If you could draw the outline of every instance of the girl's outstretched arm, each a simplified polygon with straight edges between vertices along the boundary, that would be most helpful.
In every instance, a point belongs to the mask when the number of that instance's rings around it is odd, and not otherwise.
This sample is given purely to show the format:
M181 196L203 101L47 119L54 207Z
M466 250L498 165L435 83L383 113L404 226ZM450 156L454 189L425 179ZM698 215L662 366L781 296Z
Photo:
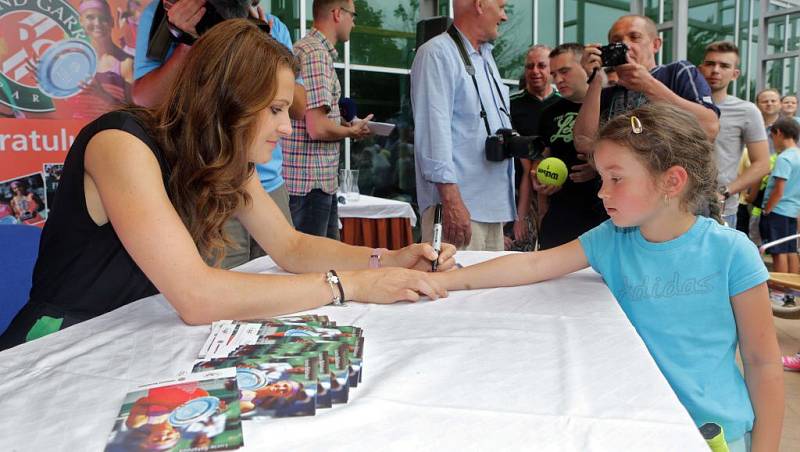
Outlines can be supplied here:
M766 282L765 282L731 298L739 336L739 343L745 379L755 414L755 420L752 432L752 451L778 451L784 414L784 393L783 372L779 347L777 341Z
M559 277L587 267L588 261L580 243L577 239L564 245L543 251L512 254L454 271L437 273L430 276L440 280L447 290L460 290L477 289L491 287L503 287L523 285Z

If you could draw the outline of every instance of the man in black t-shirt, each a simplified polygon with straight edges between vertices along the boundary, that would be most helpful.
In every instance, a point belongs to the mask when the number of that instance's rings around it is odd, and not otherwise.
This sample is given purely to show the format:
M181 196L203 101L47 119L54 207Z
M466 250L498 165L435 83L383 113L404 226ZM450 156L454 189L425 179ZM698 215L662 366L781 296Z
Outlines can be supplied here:
M534 174L531 178L534 189L538 192L539 210L541 218L539 240L540 249L546 249L570 242L608 218L601 201L597 195L600 185L600 180L595 170L587 163L585 155L577 153L573 139L573 127L588 87L586 72L580 64L583 51L583 45L572 43L557 46L550 54L550 68L552 76L561 96L559 100L545 109L540 115L538 133L548 145L544 157L556 157L563 160L569 170L569 177L561 187L547 186L538 183Z
M523 79L525 84L521 90L510 97L510 111L512 127L521 135L526 136L536 135L538 131L538 121L541 111L559 99L558 95L552 87L549 65L549 54L551 49L544 45L534 45L527 51ZM513 224L508 224L505 228L505 235L515 241L510 249L520 251L529 251L533 249L532 235L528 227L532 219L531 204L533 193L528 175L532 167L531 160L515 158L515 186L516 190L518 218Z
M538 130L538 118L541 111L547 106L552 104L558 99L558 95L553 88L549 65L549 54L551 49L544 45L535 45L530 48L526 56L524 75L525 84L524 88L510 96L511 119L514 129L521 135L526 136L535 135Z

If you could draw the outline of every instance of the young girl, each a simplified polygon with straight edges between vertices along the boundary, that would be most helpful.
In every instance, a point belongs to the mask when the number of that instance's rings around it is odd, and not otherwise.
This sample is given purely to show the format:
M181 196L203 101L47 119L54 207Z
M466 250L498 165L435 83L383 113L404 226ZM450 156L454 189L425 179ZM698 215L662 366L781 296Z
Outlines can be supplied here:
M752 449L761 451L778 449L784 409L782 371L766 285L768 274L754 245L742 233L695 214L697 204L713 197L716 186L715 150L693 116L666 104L651 104L614 118L599 133L593 157L603 184L598 194L611 218L568 244L547 251L509 255L464 269L435 275L450 290L528 284L561 276L590 266L600 273L643 340L661 370L698 426L710 421L721 425L732 450ZM744 380L737 367L735 356L738 344L744 367Z

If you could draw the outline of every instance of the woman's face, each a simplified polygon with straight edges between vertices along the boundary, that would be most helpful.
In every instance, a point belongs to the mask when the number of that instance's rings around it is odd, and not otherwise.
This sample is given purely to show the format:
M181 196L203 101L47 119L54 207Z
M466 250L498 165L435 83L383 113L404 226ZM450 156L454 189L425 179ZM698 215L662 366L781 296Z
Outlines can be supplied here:
M105 11L99 9L91 8L82 12L80 16L80 23L88 35L94 40L110 36L111 24L111 18L106 15Z
M253 142L248 153L248 160L254 163L263 164L268 162L279 139L290 136L292 132L288 111L293 99L294 87L294 77L292 71L286 67L277 72L277 88L275 96L271 103L259 113Z
M283 380L285 381L280 381L270 384L263 388L260 392L267 396L283 398L289 398L299 390L299 384L293 381Z

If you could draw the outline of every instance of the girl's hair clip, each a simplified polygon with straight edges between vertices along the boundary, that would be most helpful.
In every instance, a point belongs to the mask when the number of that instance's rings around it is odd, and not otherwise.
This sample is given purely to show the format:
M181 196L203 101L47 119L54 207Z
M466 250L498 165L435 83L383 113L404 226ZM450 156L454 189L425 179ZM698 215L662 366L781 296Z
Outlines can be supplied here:
M635 134L641 134L643 131L643 127L641 121L635 116L631 116L630 120L632 132Z

